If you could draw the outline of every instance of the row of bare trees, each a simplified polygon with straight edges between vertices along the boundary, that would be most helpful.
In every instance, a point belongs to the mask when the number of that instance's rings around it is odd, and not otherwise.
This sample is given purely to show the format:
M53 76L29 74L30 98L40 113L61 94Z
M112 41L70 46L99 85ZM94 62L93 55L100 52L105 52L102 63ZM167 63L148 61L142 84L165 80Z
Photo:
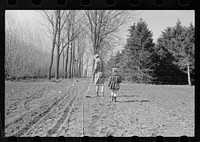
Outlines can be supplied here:
M31 42L26 39L24 40L29 48L39 53L32 54L34 52L25 54L24 52L28 52L27 48L22 49L23 53L19 58L22 62L26 60L24 57L26 55L34 60L41 59L40 63L45 63L45 65L37 68L37 70L41 70L45 66L46 72L45 74L50 80L54 75L56 79L61 77L66 78L80 77L88 74L89 67L93 69L94 63L91 59L94 54L97 53L105 60L108 54L109 54L119 41L118 31L120 27L124 25L130 17L129 18L130 11L110 10L44 10L39 12L45 20L39 23L45 27L43 34L48 37L51 42L51 53L47 55L40 55L44 53L38 50L35 46L34 42L35 41ZM19 32L13 34L10 30L12 26L9 26L6 36L8 40L9 35L14 37L18 37ZM10 60L7 57L12 58L12 56L9 56L9 52L6 53L6 62ZM22 66L29 69L33 66L29 64ZM9 45L9 48L6 44L6 49L10 50L9 49L14 45ZM10 40L13 44L15 38ZM30 39L33 40L31 33L30 35ZM12 75L11 74L7 72L8 75ZM18 45L20 40L17 41ZM47 63L48 65L48 72L47 69ZM22 47L20 44L18 47ZM23 70L21 76L23 76ZM36 57L39 56L39 58ZM15 75L15 73L12 74Z
M83 20L80 16L80 11L70 10L66 11L62 10L56 10L52 11L43 11L41 12L47 21L48 21L45 26L48 28L49 33L45 34L48 35L52 42L51 52L51 56L49 69L48 78L51 79L51 74L52 68L54 61L54 50L56 49L56 62L55 78L57 79L59 78L60 64L60 59L62 56L62 62L63 62L62 66L63 77L66 78L81 77L83 73L83 57L86 45L85 25L83 24Z

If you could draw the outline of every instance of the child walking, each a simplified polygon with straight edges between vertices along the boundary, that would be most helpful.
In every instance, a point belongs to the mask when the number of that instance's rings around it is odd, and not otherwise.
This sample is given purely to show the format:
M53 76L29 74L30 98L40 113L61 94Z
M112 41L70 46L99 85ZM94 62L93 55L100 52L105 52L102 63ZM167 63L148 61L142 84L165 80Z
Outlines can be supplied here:
M118 85L122 82L122 78L118 73L118 72L117 68L113 68L112 71L112 75L110 77L109 81L108 86L111 91L111 101L115 100L114 101L116 102L116 98L117 92L120 88L120 85Z

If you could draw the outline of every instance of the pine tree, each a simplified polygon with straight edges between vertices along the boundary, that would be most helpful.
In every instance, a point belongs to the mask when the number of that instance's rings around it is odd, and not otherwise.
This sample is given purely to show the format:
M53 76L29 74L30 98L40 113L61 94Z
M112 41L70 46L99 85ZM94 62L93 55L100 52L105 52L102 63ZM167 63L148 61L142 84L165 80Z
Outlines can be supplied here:
M162 32L162 36L158 39L157 50L157 54L159 58L159 62L157 64L157 71L156 69L157 74L175 74L175 78L176 78L176 74L185 73L187 73L188 79L188 84L191 85L190 72L193 70L190 68L194 67L194 28L192 24L187 28L182 26L180 21L178 19L178 21L174 27L169 27Z
M129 80L141 82L142 81L149 81L152 79L153 79L151 74L153 65L151 61L152 55L154 51L154 45L152 37L152 32L147 28L147 24L141 18L138 23L130 27L129 31L129 35L127 41L127 43L123 50L123 56L122 54L123 60L122 58L121 70L122 68L125 75L125 78Z

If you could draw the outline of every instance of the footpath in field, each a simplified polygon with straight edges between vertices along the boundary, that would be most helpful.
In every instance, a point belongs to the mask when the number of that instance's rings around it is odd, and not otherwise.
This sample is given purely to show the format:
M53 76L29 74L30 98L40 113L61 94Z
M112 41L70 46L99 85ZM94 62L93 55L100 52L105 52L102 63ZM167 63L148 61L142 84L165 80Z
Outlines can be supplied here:
M88 94L83 98L84 104L84 130L82 127L82 120L81 97L75 104L75 109L70 118L69 121L62 129L57 136L65 135L63 136L82 136L83 129L84 131L84 135L97 137L106 136L112 135L118 137L136 136L146 137L155 136L180 136L185 135L190 136L194 136L194 99L193 88L186 89L180 86L175 86L137 85L133 85L125 84L121 86L121 89L118 93L117 102L111 102L110 93L106 86L105 92L105 96L97 97L95 94L95 87L93 83Z
M5 132L6 136L22 136L26 137L31 136L63 136L70 137L91 136L98 137L111 135L117 137L142 136L140 137L159 136L170 136L177 137L184 135L194 137L194 87L184 86L172 86L168 85L164 86L154 85L140 85L122 84L117 96L117 102L111 102L110 91L105 83L105 96L97 97L95 93L95 87L94 82L86 95L89 85L89 78L82 78L84 79L70 80L66 80L59 83L45 82L29 83L11 82L6 83L5 90ZM84 105L84 116L83 113L83 103Z

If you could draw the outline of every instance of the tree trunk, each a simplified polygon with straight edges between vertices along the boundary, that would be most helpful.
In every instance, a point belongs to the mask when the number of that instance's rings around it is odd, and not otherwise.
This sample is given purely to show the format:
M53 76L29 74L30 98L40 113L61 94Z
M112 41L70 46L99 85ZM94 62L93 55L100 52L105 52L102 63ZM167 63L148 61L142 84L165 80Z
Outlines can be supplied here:
M76 67L77 71L77 76L80 77L79 70L80 63L80 59L81 58L77 57L77 66L76 64L77 68Z
M56 43L56 38L58 30L58 15L56 18L56 23L54 31L53 40L52 45L51 58L49 69L48 79L51 80L51 73L53 62L53 57L54 59L53 55L54 57L54 51Z
M55 39L56 35L55 33L54 36L54 37L52 45L51 58L49 69L48 79L51 80L51 72L53 63L53 59L55 46L56 38Z
M73 78L73 58L74 54L73 56L74 50L73 52L74 48L74 40L72 40L71 43L70 54L69 69L69 78ZM74 24L75 16L75 11L73 10L71 14L72 14L71 17L72 22L71 20L72 24L71 22L71 37L75 36L74 35L74 28L75 24L74 26L75 22Z
M78 71L78 77L81 77L81 61L80 58L77 65L77 71L78 69L77 73Z
M72 47L70 47L69 52L68 66L68 71L67 69L68 77L69 78L71 78L71 68L72 64L71 66L72 60L71 59L72 55L71 57L72 53Z
M189 65L190 65L188 60L187 68L188 80L188 85L192 85L191 84L190 71Z
M65 78L65 65L64 58L65 60L64 56L65 57L64 55L64 50L63 52L63 78Z
M56 73L55 78L58 79L59 77L59 62L60 54L59 56L60 48L60 38L61 30L60 32L61 28L60 30L61 19L60 14L60 10L58 10L58 38L57 43L58 41L57 46L57 51L56 64Z
M95 60L93 56L93 60L92 71L92 75L94 71ZM97 54L97 49L94 43L94 55ZM95 78L95 75L93 75L93 82Z
M76 72L75 69L75 41L76 40L72 41L72 48L73 46L72 51L72 78L74 78Z
M66 55L65 68L65 72L64 70L65 75L64 76L66 80L69 76L68 71L68 67L69 63L68 65L69 59L68 61L69 57L69 44L66 51Z
M87 59L85 72L84 73L85 76L87 77L88 63L88 59Z
M72 40L71 47L71 55L70 53L71 57L70 55L70 60L71 64L70 62L71 67L70 65L71 78L73 78L73 47L74 49L73 45L73 41Z
M81 58L80 71L80 77L82 77L83 71L83 57Z

